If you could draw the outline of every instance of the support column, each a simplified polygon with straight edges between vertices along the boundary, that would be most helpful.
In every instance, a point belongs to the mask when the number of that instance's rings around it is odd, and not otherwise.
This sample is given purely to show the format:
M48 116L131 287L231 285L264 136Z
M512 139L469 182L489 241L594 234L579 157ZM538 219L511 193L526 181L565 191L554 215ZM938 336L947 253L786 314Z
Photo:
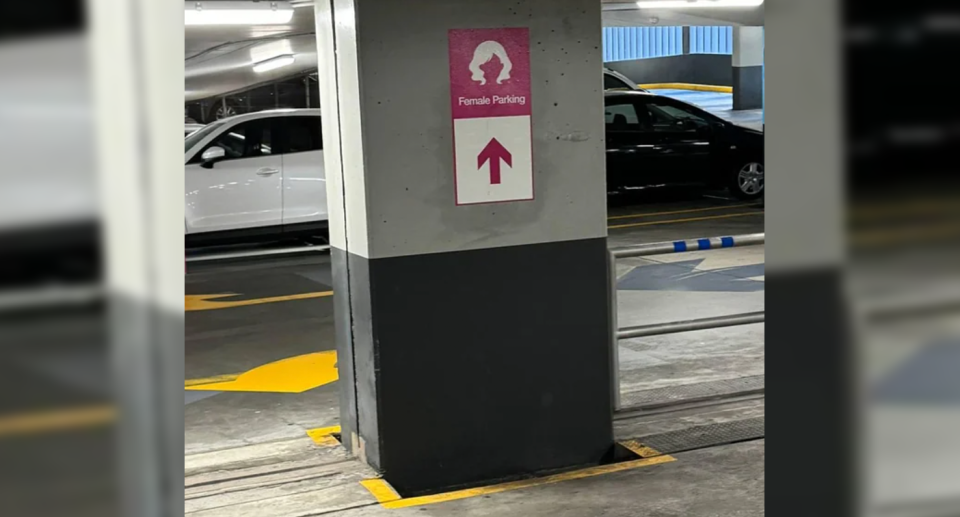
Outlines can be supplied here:
M325 160L328 186L344 445L406 495L506 479L545 470L598 464L612 448L610 345L606 227L600 9L594 0L408 0L318 0L316 5ZM528 30L466 42L450 30L504 28ZM514 99L482 109L460 102L457 95L483 99L509 90ZM513 126L528 136L519 139L496 130L526 116L530 124ZM465 116L493 116L476 130ZM475 152L492 135L499 143ZM500 46L504 48L512 69L506 70ZM515 49L529 47L529 58Z
M733 32L732 80L733 88L733 110L758 109L763 108L763 40L764 34L763 27L742 27L734 26Z

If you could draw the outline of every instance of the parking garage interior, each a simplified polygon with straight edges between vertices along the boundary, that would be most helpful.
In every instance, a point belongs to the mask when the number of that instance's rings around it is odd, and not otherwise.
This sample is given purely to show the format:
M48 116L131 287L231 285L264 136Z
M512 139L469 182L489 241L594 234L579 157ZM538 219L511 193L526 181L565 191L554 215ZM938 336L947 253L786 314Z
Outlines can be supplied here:
M448 29L528 29L533 133L534 195L520 194L493 204L460 205L469 192L416 188L414 197L394 191L413 187L380 178L389 161L349 162L349 107L359 88L362 118L383 114L385 130L362 137L400 162L423 162L423 152L399 149L389 142L390 120L413 115L389 89L404 90L419 80L437 82L431 91L452 91L447 62L413 61L416 52L389 48L443 43L423 54L447 56L447 41L410 39L397 25L413 20L382 2L357 2L357 37L340 34L331 18L349 15L334 3L291 2L292 18L283 24L186 25L185 134L242 117L320 108L327 188L366 189L366 214L328 195L329 227L307 233L229 234L227 239L192 242L187 254L185 353L186 514L199 516L376 515L408 507L442 515L557 514L682 515L762 515L764 444L764 215L762 167L752 197L733 191L729 181L688 182L659 177L615 188L604 182L603 162L622 149L570 147L606 125L608 145L615 114L602 115L601 97L633 94L674 100L693 117L763 135L763 7L681 8L577 0L564 3L570 16L549 14L545 2L494 2L485 12L458 13L428 1L421 5L444 13L419 28L447 36ZM450 305L485 307L513 298L518 305L499 308L543 321L509 339L490 322L487 332ZM318 66L344 57L342 37L353 38L364 65ZM555 162L554 153L597 170L582 177ZM593 115L592 129L543 129ZM548 198L576 194L582 198L559 213ZM524 160L513 147L512 163L503 162L504 183ZM494 380L468 364L500 370L497 388L482 384ZM360 337L369 331L377 342L407 349L399 356ZM439 227L421 206L427 199L443 213ZM485 263L521 269L500 279ZM343 223L345 218L366 219L366 235ZM354 167L376 169L361 188ZM733 177L732 164L717 162L713 174ZM287 64L265 70L259 64L280 56ZM512 315L504 325L529 326L529 320ZM544 296L561 302L531 312ZM523 74L523 63L513 57L513 75ZM554 220L548 227L537 213L545 209ZM344 168L340 180L332 179L338 159ZM446 183L431 172L422 181ZM369 254L353 255L362 240ZM397 77L405 69L423 79ZM431 145L429 153L451 153Z

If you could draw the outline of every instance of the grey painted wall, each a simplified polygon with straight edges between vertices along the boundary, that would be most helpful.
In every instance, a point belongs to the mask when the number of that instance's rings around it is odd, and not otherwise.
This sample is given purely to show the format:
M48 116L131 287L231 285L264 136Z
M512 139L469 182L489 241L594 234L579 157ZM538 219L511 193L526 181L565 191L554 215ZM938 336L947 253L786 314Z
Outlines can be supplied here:
M618 71L638 83L658 83L677 82L723 86L732 86L732 55L704 54L688 54L683 55L604 63L606 67Z

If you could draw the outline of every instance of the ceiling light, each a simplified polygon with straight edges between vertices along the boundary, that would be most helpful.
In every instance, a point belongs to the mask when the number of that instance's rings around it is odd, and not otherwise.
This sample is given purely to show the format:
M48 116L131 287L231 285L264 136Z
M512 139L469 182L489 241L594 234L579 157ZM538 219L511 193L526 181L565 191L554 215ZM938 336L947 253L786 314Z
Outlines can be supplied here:
M253 67L253 71L257 73L262 73L289 65L295 62L295 55L281 55L255 64Z
M262 1L258 2L248 1L197 1L185 3L185 25L269 25L289 23L292 19L294 11L289 2L285 1Z
M635 4L640 8L684 8L688 7L693 8L716 7L754 7L762 5L765 0L640 0Z

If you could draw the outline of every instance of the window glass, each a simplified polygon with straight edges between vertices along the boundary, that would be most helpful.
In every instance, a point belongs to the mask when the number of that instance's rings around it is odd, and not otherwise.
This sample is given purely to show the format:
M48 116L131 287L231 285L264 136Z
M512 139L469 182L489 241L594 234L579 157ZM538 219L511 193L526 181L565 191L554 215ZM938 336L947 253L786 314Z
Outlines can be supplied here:
M287 145L285 152L290 153L304 152L322 149L321 126L320 117L312 116L298 116L294 117L285 117L282 119L286 134Z
M185 139L185 153L187 152L210 134L223 126L223 123L214 123L205 126L198 130L189 134Z
M691 130L698 126L704 126L708 125L707 120L700 116L692 112L677 106L662 102L652 101L646 104L648 110L650 114L652 129L655 131L675 131L679 130L679 124L684 121L692 122Z
M630 90L632 89L628 84L616 77L610 74L603 74L604 80L604 90Z
M249 158L270 155L272 151L271 134L269 120L263 119L242 123L226 130L217 137L211 144L222 147L225 151L227 159Z
M632 125L634 130L639 123L635 105L631 103L610 105L605 107L605 123L612 128L629 129Z

